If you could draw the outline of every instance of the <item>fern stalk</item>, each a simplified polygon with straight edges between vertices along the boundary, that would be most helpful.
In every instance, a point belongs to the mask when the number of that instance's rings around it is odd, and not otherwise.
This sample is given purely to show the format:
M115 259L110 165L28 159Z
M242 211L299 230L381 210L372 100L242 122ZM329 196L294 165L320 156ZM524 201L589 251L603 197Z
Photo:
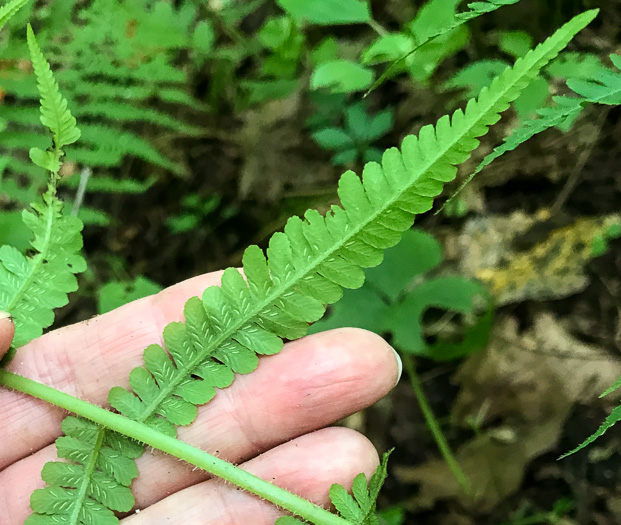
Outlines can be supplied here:
M32 380L4 370L0 370L0 384L12 389L29 395L65 409L91 421L102 427L122 434L191 464L233 484L304 518L318 525L348 525L349 522L306 500L249 473L244 470L199 449L142 424ZM101 444L103 436L97 441ZM75 517L70 523L76 523Z

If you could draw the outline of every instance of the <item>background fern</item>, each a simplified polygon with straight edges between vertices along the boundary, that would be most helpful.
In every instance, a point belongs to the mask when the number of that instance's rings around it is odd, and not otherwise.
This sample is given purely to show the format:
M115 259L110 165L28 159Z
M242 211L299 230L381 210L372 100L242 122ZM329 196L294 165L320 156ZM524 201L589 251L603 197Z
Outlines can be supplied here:
M0 166L8 177L22 182L3 185L2 190L17 202L28 202L45 183L45 173L26 162L26 151L33 146L41 148L46 139L37 133L36 86L32 74L20 66L27 53L22 30L25 20L41 17L44 24L38 39L44 44L66 98L81 122L82 142L68 153L65 175L78 172L83 165L94 169L93 189L104 187L107 192L124 191L123 181L105 178L107 170L121 166L127 158L135 158L180 175L186 170L179 159L169 159L160 151L172 149L166 145L179 138L196 135L201 129L186 122L190 116L200 114L205 107L190 95L188 72L175 66L177 54L191 47L197 11L192 2L186 2L177 10L169 2L140 0L131 2L96 0L85 7L71 0L55 6L47 14L28 5L8 25L2 53L7 62L0 70L0 83L5 101L0 107L0 122L4 123L0 136ZM158 146L144 137L155 133L162 137ZM103 176L98 187L97 178Z

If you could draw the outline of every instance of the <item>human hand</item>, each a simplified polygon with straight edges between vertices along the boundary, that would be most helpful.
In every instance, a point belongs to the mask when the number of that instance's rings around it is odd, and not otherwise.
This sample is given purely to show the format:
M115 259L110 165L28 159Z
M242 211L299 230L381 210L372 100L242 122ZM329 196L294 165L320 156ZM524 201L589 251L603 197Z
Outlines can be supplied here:
M231 387L219 391L211 403L199 408L198 418L191 426L178 428L178 438L222 458L318 504L328 506L328 489L333 482L348 486L359 471L371 475L378 462L377 452L365 437L347 428L322 428L377 401L393 388L401 371L391 347L375 334L357 329L340 329L310 336L286 344L281 354L261 358L257 372L236 378ZM162 343L161 332L169 322L181 320L184 302L210 285L219 284L221 271L184 281L156 295L130 303L110 313L48 333L20 349L7 369L98 405L106 406L110 386L128 386L129 371L142 364L142 352L151 343ZM272 505L166 455L149 449L137 462L140 475L132 484L137 511L122 520L123 525L239 524L272 525L281 513ZM21 525L30 513L29 498L33 490L44 486L39 473L46 462L58 460L53 442L60 434L60 423L67 414L63 410L17 392L0 388L0 404L3 414L0 424L0 525ZM0 319L0 358L9 346L15 329L9 319Z

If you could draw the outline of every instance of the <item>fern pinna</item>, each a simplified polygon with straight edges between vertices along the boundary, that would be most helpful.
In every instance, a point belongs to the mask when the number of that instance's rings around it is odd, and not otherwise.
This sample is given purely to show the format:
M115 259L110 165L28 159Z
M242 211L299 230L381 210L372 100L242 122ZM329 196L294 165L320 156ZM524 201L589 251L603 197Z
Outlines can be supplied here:
M187 425L195 419L198 405L212 399L215 389L229 386L236 373L249 373L257 366L257 354L279 353L285 339L295 339L305 335L308 325L321 317L326 305L339 300L343 288L358 288L364 281L364 269L381 263L383 250L397 243L404 231L411 227L415 216L430 209L434 198L441 193L444 184L456 178L457 165L466 160L479 143L478 139L548 62L558 54L576 34L596 16L596 10L579 15L497 78L462 110L441 118L436 125L423 127L418 136L407 136L399 149L391 148L384 154L382 164L368 163L360 177L348 170L339 181L340 206L334 206L325 217L313 210L288 220L284 230L271 236L266 256L258 246L250 246L243 255L243 272L229 268L223 273L221 287L209 287L201 297L190 298L185 307L185 323L170 323L163 332L166 348L154 344L144 351L145 366L132 370L129 381L132 391L117 386L110 391L109 403L122 414L169 435L176 434L175 425ZM74 463L45 466L43 474L49 486L34 492L31 504L35 512L26 524L117 524L113 510L129 510L132 501L128 486L136 471L128 466L142 448L104 428L72 417L62 425L67 435L56 440L60 455ZM365 493L358 482L357 511L350 507L352 501L333 488L336 507L347 522L361 525L376 523L365 503L375 490ZM293 517L280 522L298 523Z

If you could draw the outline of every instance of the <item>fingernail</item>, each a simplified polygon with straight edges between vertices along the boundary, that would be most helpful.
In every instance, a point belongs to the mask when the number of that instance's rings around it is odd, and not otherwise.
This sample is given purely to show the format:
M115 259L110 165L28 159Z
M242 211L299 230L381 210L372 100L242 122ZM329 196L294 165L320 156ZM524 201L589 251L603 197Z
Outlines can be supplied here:
M11 314L7 312L1 311L0 312L0 320L5 319L9 319L13 322L13 318Z
M391 347L394 353L398 366L398 374L397 378L395 382L395 386L398 384L400 379L402 375L403 367L402 361L399 354L398 353L395 349Z

